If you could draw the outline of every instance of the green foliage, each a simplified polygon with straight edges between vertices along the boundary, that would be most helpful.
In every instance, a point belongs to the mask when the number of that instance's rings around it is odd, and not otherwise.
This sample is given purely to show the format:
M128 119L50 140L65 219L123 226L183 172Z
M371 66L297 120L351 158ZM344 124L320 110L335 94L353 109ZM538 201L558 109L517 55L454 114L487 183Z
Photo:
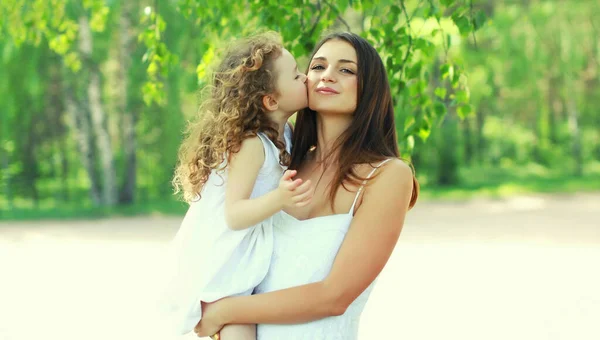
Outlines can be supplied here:
M98 0L6 0L0 2L0 92L0 178L0 211L5 207L55 209L61 206L102 215L103 207L89 209L93 176L104 176L95 142L97 134L88 136L95 156L91 175L83 165L79 131L68 110L71 97L80 119L91 121L87 100L92 70L100 74L101 106L107 114L106 128L112 141L119 184L127 182L124 121L132 117L135 130L136 207L170 199L170 180L185 119L197 114L197 90L205 84L210 70L223 46L235 38L264 30L280 31L286 46L304 67L316 41L329 31L350 30L368 39L383 57L392 89L402 155L413 160L424 189L434 186L436 191L459 190L462 184L467 192L481 192L490 181L532 181L533 175L525 177L498 175L492 169L517 172L519 168L552 169L552 175L530 190L538 190L547 182L550 188L570 190L579 186L557 186L560 176L574 176L579 168L587 182L598 176L594 166L600 158L600 70L600 26L596 22L600 14L598 2L530 2L466 0L340 1L291 0L243 1L173 0L166 2L125 2ZM88 20L93 40L92 55L84 55L79 47L81 18ZM121 15L129 5L131 43L123 49ZM125 74L121 73L121 61L128 60ZM473 184L474 179L486 173L491 175ZM125 83L126 97L120 93Z
M167 25L161 14L147 7L141 22L146 28L138 37L139 41L143 43L147 50L143 56L142 60L147 66L147 80L143 86L143 98L146 105L151 105L153 102L162 106L165 102L164 79L168 74L170 68L177 64L178 60L177 56L170 52L163 38Z

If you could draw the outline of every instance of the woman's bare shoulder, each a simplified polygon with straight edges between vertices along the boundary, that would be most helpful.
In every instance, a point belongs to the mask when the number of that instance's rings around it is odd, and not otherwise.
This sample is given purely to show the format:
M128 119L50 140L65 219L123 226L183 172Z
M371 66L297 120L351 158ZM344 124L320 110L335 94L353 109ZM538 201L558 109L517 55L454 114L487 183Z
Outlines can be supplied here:
M372 172L374 172L370 180L376 181L380 177L384 177L388 178L390 177L402 179L412 179L413 175L413 169L407 162L399 158L391 158L388 160L384 160L372 163L357 164L356 170L359 176L365 178Z

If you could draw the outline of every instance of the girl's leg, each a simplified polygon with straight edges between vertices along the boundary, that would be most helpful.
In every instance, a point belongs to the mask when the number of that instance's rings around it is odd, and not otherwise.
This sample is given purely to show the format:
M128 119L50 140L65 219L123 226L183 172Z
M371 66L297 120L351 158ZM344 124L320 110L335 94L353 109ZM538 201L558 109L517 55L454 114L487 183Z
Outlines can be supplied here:
M256 325L252 324L245 324L241 325L235 324L230 324L232 325L227 325L221 330L219 334L220 336L220 340L256 340Z

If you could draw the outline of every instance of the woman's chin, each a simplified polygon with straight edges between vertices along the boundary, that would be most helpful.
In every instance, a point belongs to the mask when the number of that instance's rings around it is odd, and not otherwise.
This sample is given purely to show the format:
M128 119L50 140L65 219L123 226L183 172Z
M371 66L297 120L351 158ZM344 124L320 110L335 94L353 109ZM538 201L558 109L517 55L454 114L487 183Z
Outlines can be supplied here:
M336 110L335 106L331 105L324 105L324 103L310 103L309 101L309 106L308 106L312 111L321 112L327 112L334 111Z
M321 115L326 116L352 116L353 112L352 110L340 110L340 108L336 107L321 107L323 106L313 107L309 106L309 108L313 111L317 112Z

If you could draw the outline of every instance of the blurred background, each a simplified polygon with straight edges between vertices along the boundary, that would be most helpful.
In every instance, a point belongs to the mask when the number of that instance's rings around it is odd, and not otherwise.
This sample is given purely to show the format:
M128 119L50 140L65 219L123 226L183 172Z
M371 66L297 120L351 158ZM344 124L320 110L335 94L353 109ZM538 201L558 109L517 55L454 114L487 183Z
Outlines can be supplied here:
M385 59L394 92L401 148L414 163L426 197L464 198L479 194L500 196L526 192L569 192L600 189L600 77L600 27L596 19L600 13L600 5L595 1L383 1L377 2L337 1L238 2L170 1L27 1L7 0L2 3L2 39L0 43L0 125L0 207L3 218L62 217L157 211L183 213L186 205L178 203L170 185L178 146L187 121L197 115L198 95L218 51L233 39L265 28L281 32L286 45L305 69L307 56L324 31L349 29L370 39Z
M600 4L594 0L465 0L336 1L312 0L244 1L172 0L3 0L0 4L0 266L0 339L160 338L147 327L154 323L148 302L158 283L163 249L178 227L187 206L174 195L170 184L185 123L198 115L199 93L220 53L233 39L262 30L277 30L303 70L314 44L327 32L347 29L362 35L376 47L385 63L394 96L400 149L414 163L422 191L420 202L409 215L401 240L364 314L360 338L409 339L599 339L600 331L593 324L600 316L600 277L597 269L600 253Z

